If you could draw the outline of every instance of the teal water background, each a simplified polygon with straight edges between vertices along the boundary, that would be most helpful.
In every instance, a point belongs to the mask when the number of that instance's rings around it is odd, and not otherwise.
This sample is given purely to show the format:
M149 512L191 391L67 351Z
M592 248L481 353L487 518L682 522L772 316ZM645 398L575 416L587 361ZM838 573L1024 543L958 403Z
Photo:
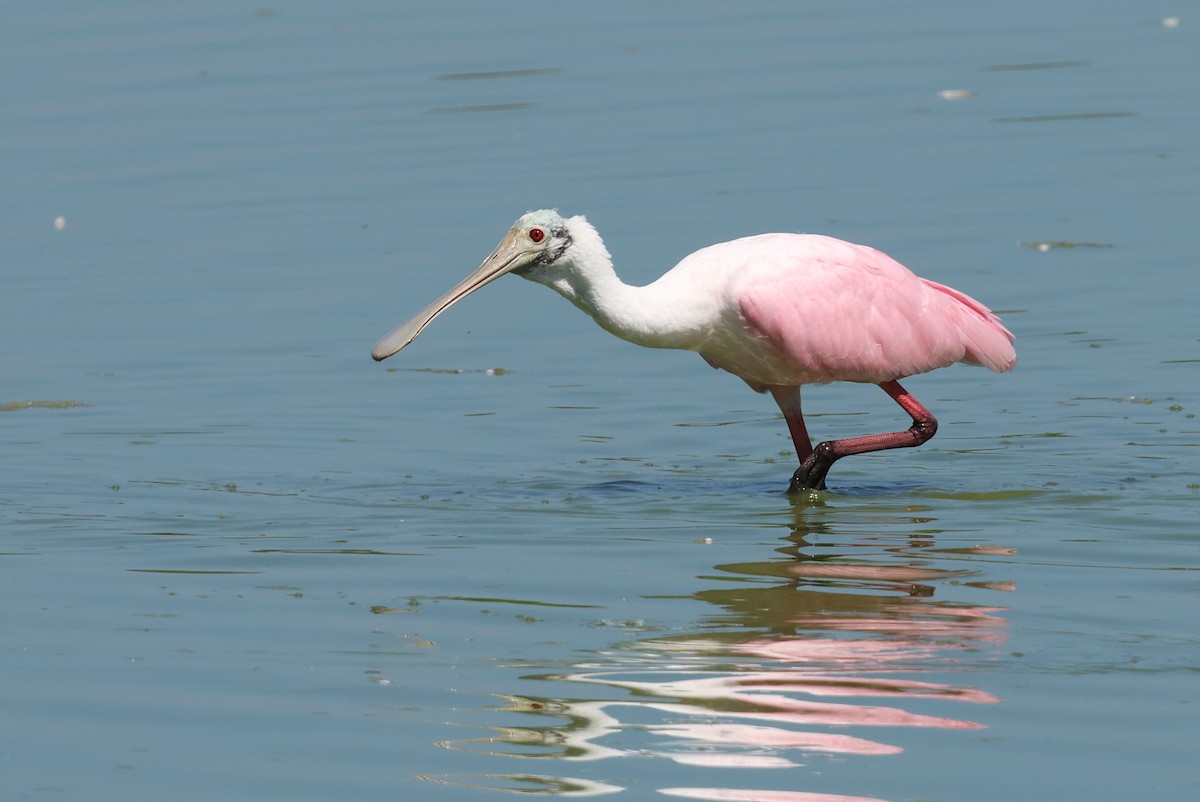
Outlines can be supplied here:
M1189 5L1107 2L527 3L116 3L10 4L0 39L0 697L0 789L5 799L492 799L521 794L781 801L1196 798L1200 645L1197 211L1200 47ZM552 293L515 279L498 282L438 320L410 350L380 365L368 358L372 342L474 268L522 211L551 206L594 222L628 281L648 282L698 246L762 231L816 231L878 246L920 273L984 299L1018 335L1019 367L1007 376L959 366L905 382L942 423L924 448L846 460L818 500L787 498L791 443L772 403L688 354L644 350L613 339ZM873 387L832 385L807 391L812 433L820 439L895 428L897 409Z

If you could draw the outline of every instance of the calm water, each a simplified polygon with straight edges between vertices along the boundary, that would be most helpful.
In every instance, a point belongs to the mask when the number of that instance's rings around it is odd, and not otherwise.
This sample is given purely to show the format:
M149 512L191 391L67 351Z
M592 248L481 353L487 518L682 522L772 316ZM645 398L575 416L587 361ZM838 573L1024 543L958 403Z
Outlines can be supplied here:
M1200 335L1195 328L1200 45L1191 5L1124 2L894 3L491 3L120 3L9 4L0 31L0 271L0 448L0 789L5 799L500 800L501 793L781 801L1197 798ZM819 231L879 246L927 277L970 291L1001 312L1018 336L1020 368L1007 377L960 367L909 380L943 426L924 449L852 459L834 468L827 495L789 500L790 442L772 404L688 354L644 351L611 338L552 293L514 279L497 283L438 321L411 350L379 366L367 356L371 343L474 267L519 213L546 205L590 216L628 279L644 283L702 244L765 230ZM806 395L818 438L894 428L897 410L873 387L824 386Z

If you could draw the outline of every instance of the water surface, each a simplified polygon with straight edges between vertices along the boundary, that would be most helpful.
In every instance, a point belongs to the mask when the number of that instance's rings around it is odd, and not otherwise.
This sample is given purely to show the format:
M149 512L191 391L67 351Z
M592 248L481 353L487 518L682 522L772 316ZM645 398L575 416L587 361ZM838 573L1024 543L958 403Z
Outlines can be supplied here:
M602 4L343 4L121 3L14 6L0 35L3 153L0 432L0 709L0 787L10 799L496 799L507 793L733 800L1194 799L1200 782L1195 763L1199 358L1195 321L1196 40L1187 10L1122 2L971 6L947 3ZM881 247L922 274L985 299L1017 333L1021 364L1010 376L957 367L905 383L941 420L939 436L921 449L852 459L835 467L827 495L787 498L791 442L771 403L689 354L646 351L614 340L553 294L511 278L455 308L398 358L373 364L370 343L471 270L521 211L547 206L589 215L630 281L647 282L700 245L765 230L818 231ZM854 436L901 425L889 399L870 386L823 386L806 392L816 437Z

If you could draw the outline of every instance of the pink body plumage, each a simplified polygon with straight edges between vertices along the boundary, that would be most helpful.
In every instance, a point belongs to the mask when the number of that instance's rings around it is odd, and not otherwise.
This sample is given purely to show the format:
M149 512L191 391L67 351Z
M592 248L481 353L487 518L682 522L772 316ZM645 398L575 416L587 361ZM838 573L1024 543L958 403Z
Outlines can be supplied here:
M736 314L741 324L718 326L697 350L706 360L745 379L755 389L837 381L881 383L965 361L1001 372L1011 370L1016 359L1012 335L984 305L957 290L920 278L879 250L820 235L764 234L703 248L686 258L667 275L700 272L710 275L718 263L725 276L726 318Z

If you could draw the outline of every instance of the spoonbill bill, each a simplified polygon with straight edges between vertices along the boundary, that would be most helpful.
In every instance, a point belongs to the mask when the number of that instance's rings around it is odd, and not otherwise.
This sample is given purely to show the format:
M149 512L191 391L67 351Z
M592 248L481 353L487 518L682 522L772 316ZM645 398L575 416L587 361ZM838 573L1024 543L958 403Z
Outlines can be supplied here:
M736 375L757 392L772 394L788 426L800 465L790 481L790 491L824 488L827 472L836 460L855 454L920 445L936 434L937 419L897 382L902 378L961 362L1007 373L1015 364L1014 336L986 306L954 289L919 277L879 250L821 235L772 233L738 239L697 250L651 284L639 288L621 282L599 233L582 215L565 218L551 209L521 215L482 264L451 290L376 342L371 354L381 361L410 344L437 316L464 297L508 273L548 286L593 318L604 330L640 346L695 351L710 365ZM913 420L907 430L824 441L813 447L801 411L801 385L837 381L871 383L880 386Z

